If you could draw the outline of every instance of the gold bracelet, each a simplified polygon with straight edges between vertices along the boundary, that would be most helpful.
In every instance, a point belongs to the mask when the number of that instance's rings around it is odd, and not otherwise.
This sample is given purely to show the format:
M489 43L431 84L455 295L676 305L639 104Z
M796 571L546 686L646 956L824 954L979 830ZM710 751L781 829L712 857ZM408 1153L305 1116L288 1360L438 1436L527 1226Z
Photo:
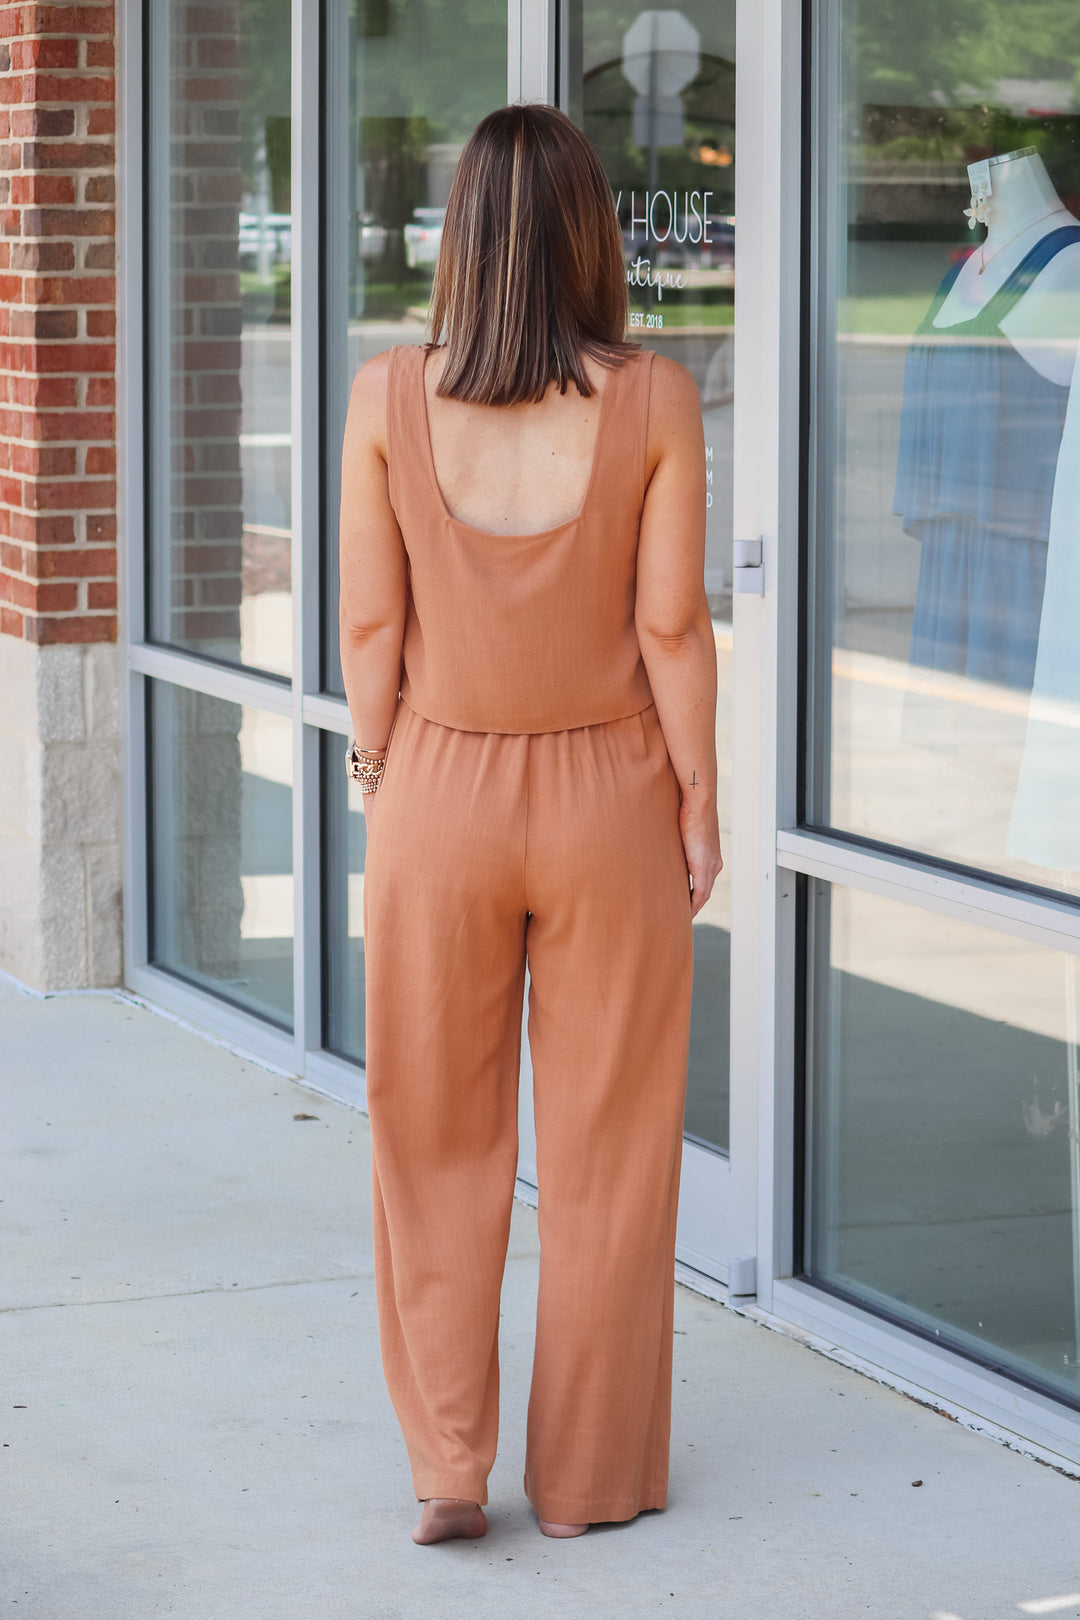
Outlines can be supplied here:
M377 790L384 770L386 749L377 752L380 757L374 758L364 756L376 752L359 750L353 741L345 755L347 772L350 778L359 785L363 793L371 793Z

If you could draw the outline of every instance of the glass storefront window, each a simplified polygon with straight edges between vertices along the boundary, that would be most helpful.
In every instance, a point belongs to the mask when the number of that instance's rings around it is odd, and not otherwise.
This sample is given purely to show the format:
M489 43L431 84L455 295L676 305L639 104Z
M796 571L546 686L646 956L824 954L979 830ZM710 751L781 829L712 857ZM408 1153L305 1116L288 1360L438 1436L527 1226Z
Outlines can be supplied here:
M812 1072L805 1266L811 1279L1080 1405L1080 958L869 894L814 882L811 900Z
M147 232L148 272L148 622L150 639L212 658L288 676L292 670L290 590L291 500L291 0L227 0L211 7L163 0L146 8L149 52Z
M451 180L464 142L481 118L507 100L507 12L505 0L328 0L324 140L327 198L325 260L325 374L327 413L324 513L324 689L343 696L338 649L337 517L340 500L340 453L352 379L364 361L394 345L425 342L428 302Z
M293 1025L292 732L287 718L154 680L150 682L150 961L289 1030Z
M366 824L363 812L363 796L357 784L348 777L344 767L345 737L323 732L321 761L324 821L323 826L324 971L326 988L324 1043L329 1050L363 1064L365 1060L365 980L363 922L363 893L366 847Z
M807 821L1041 886L1080 890L1080 538L1080 127L1075 6L1060 0L1033 9L992 1L949 0L915 12L876 0L838 0L821 8L815 47L820 95L813 150L818 171L811 493L813 572Z
M735 174L735 1L694 0L676 11L643 9L628 0L615 5L573 0L567 7L564 106L599 151L614 194L622 227L630 295L630 337L686 365L698 382L704 419L709 493L706 570L716 617L731 623Z
M628 0L615 5L568 0L564 12L561 102L597 148L612 188L622 226L630 302L630 337L688 367L698 384L705 431L708 487L706 585L713 617L719 676L718 710L719 806L725 869L694 925L695 971L686 1121L687 1137L705 1147L726 1151L729 1143L729 1033L731 809L730 782L732 643L732 494L734 371L735 89L735 1L693 0L677 10L644 9Z

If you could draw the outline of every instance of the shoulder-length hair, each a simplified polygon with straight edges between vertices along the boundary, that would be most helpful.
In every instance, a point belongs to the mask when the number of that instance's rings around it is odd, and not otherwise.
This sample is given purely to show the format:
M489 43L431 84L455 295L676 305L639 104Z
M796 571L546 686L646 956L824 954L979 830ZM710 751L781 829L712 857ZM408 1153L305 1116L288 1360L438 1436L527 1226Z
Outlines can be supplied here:
M586 356L613 367L640 346L626 342L627 286L621 232L609 184L593 146L564 113L542 105L514 103L482 119L465 146L450 191L430 304L431 348L445 342L446 358L436 394L475 403L502 404L541 400L553 380L564 394L570 380L586 398L594 392L584 365Z

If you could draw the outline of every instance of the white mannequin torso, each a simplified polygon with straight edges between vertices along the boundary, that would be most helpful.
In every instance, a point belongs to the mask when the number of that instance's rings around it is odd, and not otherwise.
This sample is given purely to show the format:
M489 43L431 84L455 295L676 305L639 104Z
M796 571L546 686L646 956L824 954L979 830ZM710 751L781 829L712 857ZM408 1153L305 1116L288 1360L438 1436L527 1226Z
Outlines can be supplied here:
M964 263L935 318L934 328L945 330L978 314L1042 237L1067 225L1080 223L1062 204L1037 154L1009 155L991 165L992 192L987 202L987 239ZM1064 387L1072 381L1080 336L1080 246L1077 242L1056 254L1001 323L1001 328L1022 358L1044 377Z

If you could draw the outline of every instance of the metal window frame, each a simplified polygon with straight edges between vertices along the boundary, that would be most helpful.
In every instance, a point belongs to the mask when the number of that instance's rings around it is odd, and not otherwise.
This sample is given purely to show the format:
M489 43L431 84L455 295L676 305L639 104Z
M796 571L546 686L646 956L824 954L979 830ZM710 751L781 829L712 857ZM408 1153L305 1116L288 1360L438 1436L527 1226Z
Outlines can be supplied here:
M292 87L293 315L290 341L293 487L292 584L293 680L287 680L149 642L146 619L148 448L143 430L147 397L147 233L151 230L147 109L150 67L146 21L152 0L120 0L118 20L118 415L121 633L124 637L121 716L124 756L124 983L163 1008L227 1040L272 1067L316 1085L328 1079L345 1097L356 1094L356 1082L321 1060L318 837L309 835L318 815L318 734L307 722L306 694L318 691L318 624L319 438L319 49L321 8L291 0ZM294 1006L292 1035L150 961L147 718L151 678L277 714L293 723ZM332 700L323 700L317 725L335 706Z
M794 823L797 799L799 566L801 527L799 479L792 472L800 466L802 345L802 0L739 0L737 16L737 184L735 374L734 535L763 537L764 594L733 597L734 647L733 706L732 935L731 1029L731 1185L727 1239L730 1254L756 1254L758 1305L769 1311L776 1281L791 1271L795 1150L796 877L776 860L777 831Z
M508 0L508 56L507 101L554 103L557 99L557 68L556 53L558 0Z

